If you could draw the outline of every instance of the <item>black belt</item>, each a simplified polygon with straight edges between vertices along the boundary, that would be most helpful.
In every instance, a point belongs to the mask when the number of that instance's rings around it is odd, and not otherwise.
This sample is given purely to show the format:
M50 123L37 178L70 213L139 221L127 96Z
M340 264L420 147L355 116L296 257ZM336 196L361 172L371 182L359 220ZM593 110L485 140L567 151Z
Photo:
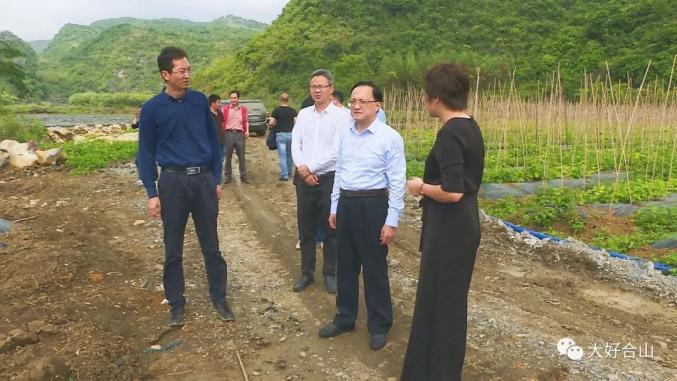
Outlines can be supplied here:
M201 165L203 166L184 167L180 167L170 166L161 167L163 172L174 173L189 175L198 175L196 174L211 172L211 166Z
M349 198L366 197L383 197L388 195L388 190L384 188L382 189L358 190L349 190L341 189L340 192L341 197Z
M226 129L225 132L233 132L244 133L243 130L230 129Z

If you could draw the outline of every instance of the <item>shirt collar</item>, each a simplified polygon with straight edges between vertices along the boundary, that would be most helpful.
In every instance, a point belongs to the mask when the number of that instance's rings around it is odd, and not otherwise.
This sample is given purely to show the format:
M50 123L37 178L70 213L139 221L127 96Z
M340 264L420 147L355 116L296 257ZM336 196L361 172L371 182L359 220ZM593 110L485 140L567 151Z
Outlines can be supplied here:
M328 106L321 112L318 114L323 115L327 114L325 113L333 112L334 110L338 110L338 107L337 107L330 101ZM317 113L317 110L315 104L313 104L312 107L312 109L314 113Z
M375 118L371 125L362 133L369 131L372 134L377 134L381 131L383 127L383 123L377 118ZM351 122L351 131L355 133L356 134L360 134L357 130L356 123L353 119Z

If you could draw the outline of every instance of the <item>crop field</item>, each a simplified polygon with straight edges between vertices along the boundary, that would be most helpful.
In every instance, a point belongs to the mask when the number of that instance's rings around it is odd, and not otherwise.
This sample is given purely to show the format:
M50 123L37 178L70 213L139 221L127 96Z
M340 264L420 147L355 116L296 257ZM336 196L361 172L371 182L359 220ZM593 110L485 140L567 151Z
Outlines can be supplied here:
M653 243L671 238L677 242L677 175L677 99L673 80L648 82L644 81L638 86L587 77L582 83L577 101L569 101L564 98L555 78L544 86L539 96L527 99L521 97L515 85L497 86L490 90L472 93L469 100L469 113L478 121L484 136L486 153L483 183L485 193L480 193L482 208L491 215L563 238L571 236L591 245L677 265L677 251L674 247L658 248ZM423 107L423 96L419 89L387 89L385 103L390 124L402 134L407 152L408 176L422 176L426 156L442 123L429 117ZM490 197L486 194L496 185L529 190Z

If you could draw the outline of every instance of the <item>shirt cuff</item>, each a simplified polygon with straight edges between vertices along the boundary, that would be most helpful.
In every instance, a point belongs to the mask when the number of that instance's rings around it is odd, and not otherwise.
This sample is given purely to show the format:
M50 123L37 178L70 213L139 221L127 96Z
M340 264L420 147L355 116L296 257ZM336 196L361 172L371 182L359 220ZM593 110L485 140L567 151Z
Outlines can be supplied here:
M396 228L398 227L399 213L400 215L399 211L398 211L393 208L389 208L385 222L385 226L386 225Z
M331 203L330 210L330 214L336 214L337 212L337 207L338 201L332 201Z
M149 199L150 198L158 197L158 192L155 183L154 183L150 186L147 186L144 184Z

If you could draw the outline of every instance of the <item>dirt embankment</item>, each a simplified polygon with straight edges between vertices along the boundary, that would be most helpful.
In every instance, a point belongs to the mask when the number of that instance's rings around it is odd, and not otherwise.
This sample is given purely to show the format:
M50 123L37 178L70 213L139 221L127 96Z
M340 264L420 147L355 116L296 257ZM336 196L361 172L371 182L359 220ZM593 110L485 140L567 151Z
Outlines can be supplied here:
M292 184L277 181L277 154L266 149L261 139L251 138L247 149L251 183L226 185L220 207L220 241L229 269L228 296L238 320L223 324L210 307L201 255L191 222L187 229L184 266L187 280L188 314L183 330L166 330L167 313L161 290L162 224L145 216L145 196L130 165L81 177L69 176L63 166L33 173L0 172L0 218L17 222L0 241L8 247L0 249L0 379L34 379L59 375L79 380L136 379L183 380L243 380L238 354L250 380L397 380L408 338L418 275L418 213L411 199L389 257L395 321L387 346L377 353L369 350L363 304L356 331L330 340L318 339L317 330L334 314L334 298L325 292L320 281L303 293L292 293L291 286L299 271L299 254L296 250L295 196ZM655 283L653 276L620 277L617 270L589 259L572 249L517 240L496 223L486 220L470 295L469 336L465 380L677 380L677 314L673 281ZM571 337L586 353L578 362L557 354L556 344L563 337Z

